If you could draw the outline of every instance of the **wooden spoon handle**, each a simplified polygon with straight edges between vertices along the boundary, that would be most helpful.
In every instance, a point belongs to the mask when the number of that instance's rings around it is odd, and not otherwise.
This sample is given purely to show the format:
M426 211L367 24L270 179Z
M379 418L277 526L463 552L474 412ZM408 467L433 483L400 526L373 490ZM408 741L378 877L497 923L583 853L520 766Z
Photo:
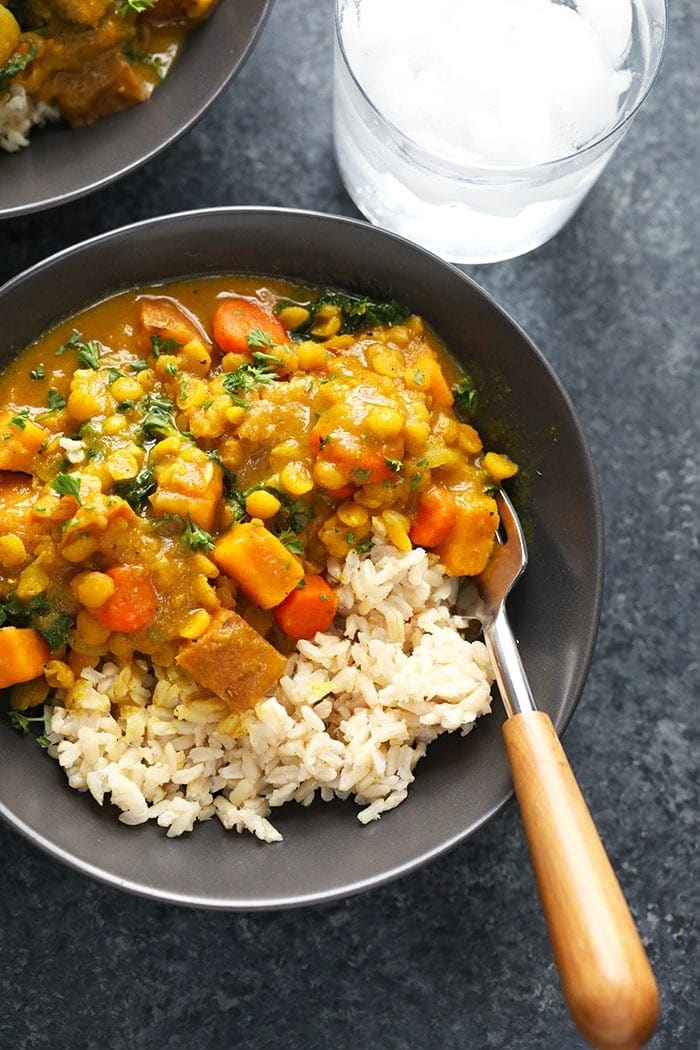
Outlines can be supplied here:
M549 935L562 986L572 1018L585 1038L601 1050L637 1050L653 1035L658 1015L658 991L650 965L619 885L549 716L539 710L508 717L503 727L506 748Z

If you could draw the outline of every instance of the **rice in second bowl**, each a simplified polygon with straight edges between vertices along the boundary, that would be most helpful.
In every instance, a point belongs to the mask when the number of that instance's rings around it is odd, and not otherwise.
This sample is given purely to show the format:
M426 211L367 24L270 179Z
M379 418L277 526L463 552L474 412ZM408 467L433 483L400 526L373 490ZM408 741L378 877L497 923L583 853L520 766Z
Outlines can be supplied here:
M282 839L269 817L271 810L291 800L308 806L318 792L323 799L354 797L362 824L374 820L406 799L414 768L431 741L444 732L470 731L477 717L490 712L490 688L493 676L485 645L461 636L467 621L453 611L459 582L446 576L436 557L419 548L404 553L389 544L378 525L371 553L330 560L329 575L338 585L342 627L298 643L276 690L233 726L227 706L215 696L203 696L201 688L175 668L161 670L138 658L120 670L111 662L85 669L70 691L60 690L46 717L51 754L61 763L71 786L118 807L121 821L132 826L153 819L173 837L192 830L196 822L217 816L225 828L248 831L267 843Z

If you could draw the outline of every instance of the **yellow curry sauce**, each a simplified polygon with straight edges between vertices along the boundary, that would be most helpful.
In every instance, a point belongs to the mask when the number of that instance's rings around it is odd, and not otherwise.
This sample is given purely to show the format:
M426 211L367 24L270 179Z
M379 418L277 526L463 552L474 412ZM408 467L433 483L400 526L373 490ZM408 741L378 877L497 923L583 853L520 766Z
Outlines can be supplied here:
M435 551L451 576L478 574L490 555L499 518L491 489L517 469L505 456L483 450L477 430L454 414L451 384L457 374L429 328L397 306L258 278L231 276L194 279L121 293L64 322L22 353L0 377L0 687L13 686L12 703L21 709L42 702L50 687L70 687L73 677L110 654L121 663L141 652L163 667L175 663L237 711L253 704L278 679L293 641L329 627L338 604L323 575L329 558L368 550L377 528L402 552L417 544ZM469 396L468 379L454 389Z
M7 88L24 88L30 100L54 106L72 126L84 125L147 99L173 63L191 29L208 16L218 0L47 0L0 0L0 97Z

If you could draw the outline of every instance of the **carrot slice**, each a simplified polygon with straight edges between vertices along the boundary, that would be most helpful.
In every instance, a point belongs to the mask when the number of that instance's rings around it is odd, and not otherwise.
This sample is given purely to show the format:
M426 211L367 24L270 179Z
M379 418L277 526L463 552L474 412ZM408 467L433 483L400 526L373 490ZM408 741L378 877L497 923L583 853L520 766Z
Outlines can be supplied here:
M440 486L434 486L423 493L420 497L416 516L409 532L410 539L416 545L431 548L445 540L455 526L457 519L457 511L456 500L453 492Z
M267 345L282 345L288 342L287 332L281 323L260 305L247 299L234 297L225 299L217 309L213 322L213 333L215 341L222 352L250 354L254 349L265 350ZM259 346L251 346L248 338L258 336Z
M317 426L312 432L310 442L312 450L318 453L318 460L332 463L337 466L347 479L348 484L360 485L377 483L391 479L393 473L382 453L372 448L362 439L344 431L335 429L323 434L323 428Z
M288 636L296 640L313 638L318 631L327 631L334 619L338 606L338 597L322 577L314 575L307 575L301 586L292 591L284 601L273 610L277 624Z
M45 664L51 658L50 647L44 638L35 629L27 628L3 627L0 630L0 688L6 687L33 680L41 675Z
M148 571L140 566L122 564L105 570L115 583L115 591L103 605L91 611L99 623L110 630L125 633L136 633L148 626L154 618L158 603L158 597Z

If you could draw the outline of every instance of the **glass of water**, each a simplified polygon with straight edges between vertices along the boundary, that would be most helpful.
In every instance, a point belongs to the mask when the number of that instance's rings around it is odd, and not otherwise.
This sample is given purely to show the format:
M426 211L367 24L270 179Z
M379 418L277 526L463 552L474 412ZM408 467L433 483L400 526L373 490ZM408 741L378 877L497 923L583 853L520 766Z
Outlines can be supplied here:
M653 83L664 48L667 16L665 0L430 0L336 0L334 110L334 133L337 164L349 194L368 219L457 263L494 262L527 253L552 237L568 221L605 167Z

